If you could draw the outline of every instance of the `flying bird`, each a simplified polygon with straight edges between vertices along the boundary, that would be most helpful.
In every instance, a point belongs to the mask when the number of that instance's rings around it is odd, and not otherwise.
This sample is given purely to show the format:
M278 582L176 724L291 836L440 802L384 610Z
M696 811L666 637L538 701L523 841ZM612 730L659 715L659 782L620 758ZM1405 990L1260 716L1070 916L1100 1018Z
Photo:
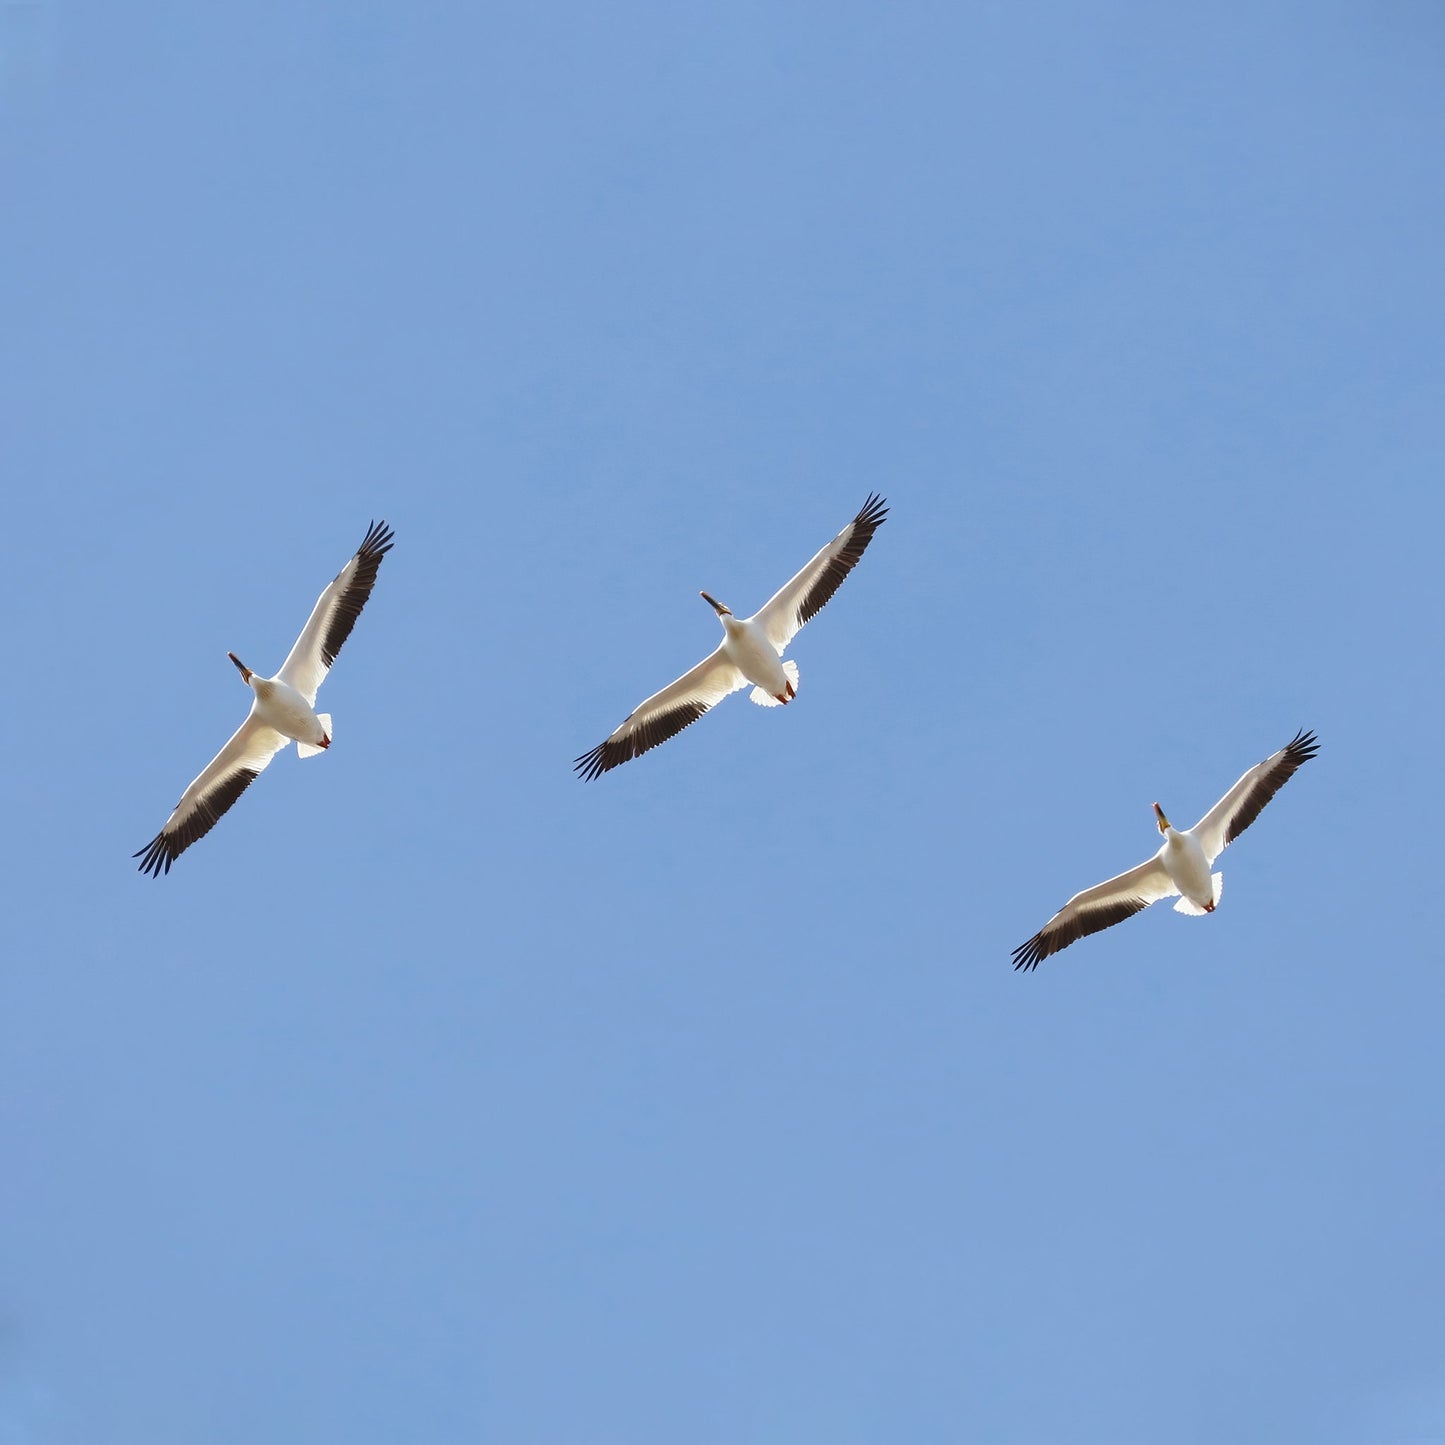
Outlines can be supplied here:
M1290 743L1245 773L1191 830L1180 832L1171 825L1157 802L1153 804L1158 828L1165 842L1151 859L1126 872L1075 895L1038 933L1013 951L1015 969L1033 969L1045 958L1086 936L1123 921L1160 899L1178 896L1175 911L1196 917L1214 911L1222 893L1222 873L1210 873L1210 867L1222 851L1246 829L1298 768L1319 752L1314 733L1300 731Z
M798 631L824 607L862 556L888 512L883 498L871 494L853 520L752 617L741 618L706 592L699 594L716 612L726 635L714 652L667 687L640 704L606 740L576 760L573 768L588 781L640 755L677 734L726 696L752 683L751 700L765 707L785 705L795 697L799 681L796 663L781 656Z
M391 529L382 521L371 525L358 551L319 597L303 630L275 676L267 679L244 665L233 651L227 654L254 695L248 716L212 761L188 787L163 829L134 856L142 859L139 871L159 877L187 847L204 837L288 741L295 740L300 758L313 757L331 746L332 718L313 711L318 690L371 594L382 559L393 545Z

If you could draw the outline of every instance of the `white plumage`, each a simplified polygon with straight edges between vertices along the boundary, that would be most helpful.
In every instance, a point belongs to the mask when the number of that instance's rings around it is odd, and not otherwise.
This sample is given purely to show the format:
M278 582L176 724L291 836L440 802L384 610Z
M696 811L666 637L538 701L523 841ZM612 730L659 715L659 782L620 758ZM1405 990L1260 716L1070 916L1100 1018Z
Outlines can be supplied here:
M383 557L392 547L392 531L383 522L371 524L360 548L319 598L303 630L275 676L266 679L245 666L234 653L227 653L254 694L249 716L185 792L161 832L134 856L142 859L139 870L159 877L188 846L206 834L289 740L296 740L300 757L314 756L331 745L332 729L330 714L316 714L313 708L319 687L370 595Z
M726 696L752 682L751 700L768 707L789 703L796 694L799 679L796 663L781 656L798 631L824 606L862 556L888 511L883 498L871 494L854 519L752 617L740 619L704 591L701 596L715 609L724 628L725 638L715 651L667 687L642 702L606 740L575 761L575 771L589 780L638 756L678 733Z
M1015 968L1033 969L1045 958L1085 936L1119 923L1160 899L1177 896L1176 911L1194 916L1212 912L1222 893L1222 874L1210 872L1210 866L1224 849L1247 828L1295 771L1319 752L1314 733L1299 732L1289 744L1246 772L1194 827L1182 833L1171 826L1157 802L1153 806L1164 843L1153 857L1128 871L1075 895L1040 931L1013 952Z

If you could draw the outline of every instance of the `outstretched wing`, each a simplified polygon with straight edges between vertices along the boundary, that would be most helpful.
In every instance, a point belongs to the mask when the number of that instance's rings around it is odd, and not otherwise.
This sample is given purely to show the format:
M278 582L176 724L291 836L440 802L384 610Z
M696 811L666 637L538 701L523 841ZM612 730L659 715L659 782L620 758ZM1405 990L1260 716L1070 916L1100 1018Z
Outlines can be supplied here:
M164 827L149 844L132 856L143 859L138 870L159 877L187 847L206 835L289 740L280 733L255 721L250 715L210 763L188 787Z
M801 628L826 605L846 577L857 564L887 514L885 499L871 494L854 519L750 619L762 624L770 641L780 654Z
M1033 969L1044 959L1086 936L1122 922L1160 899L1176 895L1177 890L1162 863L1156 856L1126 872L1073 896L1038 933L1012 952L1015 969Z
M1319 750L1314 733L1301 730L1290 743L1245 773L1214 807L1208 811L1191 832L1198 841L1210 863L1256 819L1262 810L1301 765L1315 756Z
M721 647L664 689L641 703L605 741L577 759L573 767L583 779L590 780L640 755L682 731L724 697L746 685L747 679L724 655Z
M361 546L319 598L303 630L276 676L299 691L313 707L320 685L355 624L375 584L380 563L393 544L393 532L384 522L372 523Z

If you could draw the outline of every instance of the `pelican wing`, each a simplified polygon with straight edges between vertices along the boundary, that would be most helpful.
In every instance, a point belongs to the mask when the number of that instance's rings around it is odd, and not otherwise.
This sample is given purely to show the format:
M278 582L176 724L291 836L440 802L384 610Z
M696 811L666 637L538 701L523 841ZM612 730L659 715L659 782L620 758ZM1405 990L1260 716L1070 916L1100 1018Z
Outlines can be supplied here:
M722 646L663 690L641 703L605 741L577 759L573 768L588 781L640 755L682 731L724 697L748 684L746 678L724 655Z
M1160 899L1176 895L1178 891L1161 861L1155 856L1144 863L1100 884L1074 895L1037 934L1013 951L1015 969L1033 969L1044 959L1084 937L1123 921Z
M846 577L859 561L888 511L884 498L871 494L854 519L760 609L752 620L762 624L769 639L780 654L801 628L826 605Z
M358 551L319 597L306 624L276 676L296 689L313 707L320 684L352 630L374 586L381 560L393 544L393 532L384 522L372 523Z
M1214 807L1210 809L1191 831L1200 844L1210 863L1256 819L1262 810L1301 765L1315 756L1319 750L1314 733L1301 730L1290 743L1245 773Z
M285 736L248 716L212 761L188 787L164 827L149 844L132 856L143 859L138 870L158 877L187 848L206 834L289 740Z

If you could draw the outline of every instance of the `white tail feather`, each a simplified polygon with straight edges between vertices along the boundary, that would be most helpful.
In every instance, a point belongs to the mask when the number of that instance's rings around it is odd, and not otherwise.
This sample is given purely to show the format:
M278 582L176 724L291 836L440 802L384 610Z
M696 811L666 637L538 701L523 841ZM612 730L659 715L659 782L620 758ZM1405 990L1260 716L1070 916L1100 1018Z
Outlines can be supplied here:
M750 699L758 705L766 707L775 707L781 705L780 700L760 687L755 686L750 693ZM783 672L796 693L799 677L797 665L791 658L782 662Z
M297 740L298 756L303 759L311 757L325 751L323 747L311 745ZM322 726L328 740L333 736L332 719L329 714L318 714L318 720Z
M1181 896L1174 906L1174 911L1189 916L1202 916L1209 911L1198 906L1186 897ZM1212 901L1216 906L1222 895L1222 873L1216 872L1211 876L1212 888Z

